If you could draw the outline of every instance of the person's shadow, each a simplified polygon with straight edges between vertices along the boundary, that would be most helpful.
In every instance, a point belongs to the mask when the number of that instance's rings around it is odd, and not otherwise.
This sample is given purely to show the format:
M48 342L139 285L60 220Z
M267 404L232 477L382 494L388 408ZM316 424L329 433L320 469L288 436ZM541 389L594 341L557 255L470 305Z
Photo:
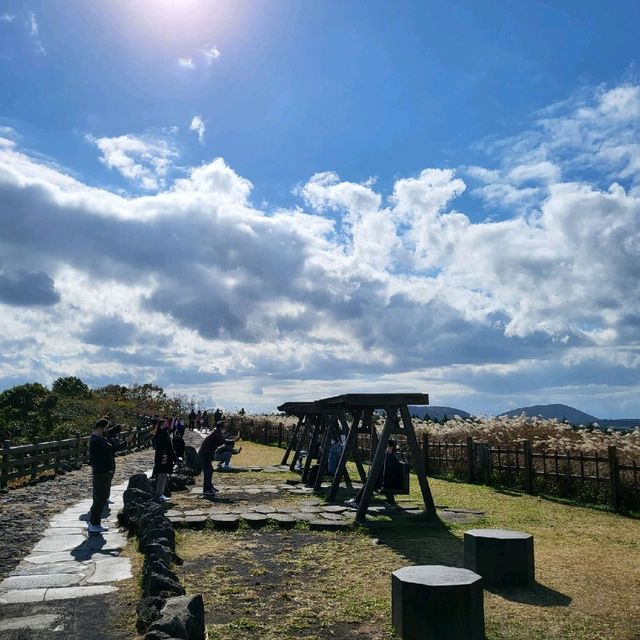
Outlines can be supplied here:
M93 556L97 554L104 555L113 555L109 552L102 552L102 548L106 545L106 541L101 534L90 534L88 538L79 545L70 551L70 554L76 561L81 562L92 559Z

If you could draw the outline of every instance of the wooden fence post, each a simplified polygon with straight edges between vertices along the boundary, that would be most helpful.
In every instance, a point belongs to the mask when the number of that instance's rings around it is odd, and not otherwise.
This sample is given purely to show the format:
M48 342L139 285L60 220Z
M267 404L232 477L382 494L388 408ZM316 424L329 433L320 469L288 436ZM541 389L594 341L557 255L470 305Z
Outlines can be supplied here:
M79 468L82 464L81 457L81 437L79 433L76 433L76 463Z
M31 462L31 475L30 480L33 481L36 479L37 475L38 459L37 459L39 452L39 438L35 438L33 442L32 456L33 460Z
M11 440L3 440L3 446L2 459L4 467L1 471L0 480L0 489L6 489L8 485L8 481L7 478L9 474L9 463L11 455L10 451L11 447Z
M525 489L528 494L534 494L534 484L533 461L531 442L530 440L523 440L524 458L525 485Z
M265 419L263 427L263 443L267 445L268 439L268 421Z
M620 510L621 498L621 488L618 463L617 450L615 446L609 446L608 449L609 471L610 481L610 503L612 508L616 511Z
M280 448L282 447L283 435L283 423L279 421L278 428L278 447Z
M428 433L424 431L422 438L422 444L423 456L424 460L425 474L429 474L429 446Z
M471 436L467 436L466 440L467 452L467 483L474 483L475 472L474 465L474 458L475 456L473 439Z

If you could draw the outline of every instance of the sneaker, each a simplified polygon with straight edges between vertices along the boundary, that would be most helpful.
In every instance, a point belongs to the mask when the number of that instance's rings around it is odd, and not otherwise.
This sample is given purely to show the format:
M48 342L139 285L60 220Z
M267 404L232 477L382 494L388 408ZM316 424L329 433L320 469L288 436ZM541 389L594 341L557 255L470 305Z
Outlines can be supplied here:
M216 470L220 471L224 469L224 467L222 463L221 463L216 466Z
M108 531L108 528L100 525L95 525L89 524L88 527L88 532L91 533L103 533Z
M229 464L227 464L224 466L224 470L233 470L236 468Z
M356 510L359 506L359 503L355 501L356 500L352 498L344 502L344 505L352 508L356 508Z
M159 502L163 503L168 502L169 499L165 496L163 495L159 495L158 498Z

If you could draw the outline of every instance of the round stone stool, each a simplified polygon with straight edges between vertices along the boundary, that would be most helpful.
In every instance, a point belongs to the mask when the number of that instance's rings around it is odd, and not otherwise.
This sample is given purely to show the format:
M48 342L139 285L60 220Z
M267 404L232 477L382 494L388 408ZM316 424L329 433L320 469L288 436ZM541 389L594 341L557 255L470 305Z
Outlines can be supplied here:
M482 576L487 585L500 586L521 586L533 584L535 580L533 535L517 531L498 529L475 529L464 533L464 566Z
M392 623L398 634L405 640L485 640L482 577L468 570L438 565L405 567L392 573Z

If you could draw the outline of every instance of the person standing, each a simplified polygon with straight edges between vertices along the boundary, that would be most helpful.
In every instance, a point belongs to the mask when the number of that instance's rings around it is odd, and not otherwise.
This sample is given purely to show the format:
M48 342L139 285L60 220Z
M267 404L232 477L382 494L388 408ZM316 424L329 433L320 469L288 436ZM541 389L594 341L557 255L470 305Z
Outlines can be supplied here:
M168 482L168 477L172 472L175 459L175 455L169 433L169 423L166 419L159 426L156 436L155 456L156 486L155 497L161 502L166 502L168 499L164 495Z
M112 445L105 437L104 432L109 424L108 420L103 418L96 422L89 440L89 458L92 469L93 491L93 499L88 527L88 533L102 533L109 530L101 525L102 512L109 498L114 469L114 449Z
M209 419L209 415L206 409L203 413L201 418L202 428L205 432L208 432L210 427Z
M218 447L226 443L222 430L223 423L217 422L213 431L203 440L198 452L203 468L203 495L208 496L214 495L219 491L212 484L213 471L212 460Z
M190 431L193 431L195 427L196 414L192 408L188 416L188 427Z
M196 415L196 429L199 430L201 429L202 413L199 409Z

